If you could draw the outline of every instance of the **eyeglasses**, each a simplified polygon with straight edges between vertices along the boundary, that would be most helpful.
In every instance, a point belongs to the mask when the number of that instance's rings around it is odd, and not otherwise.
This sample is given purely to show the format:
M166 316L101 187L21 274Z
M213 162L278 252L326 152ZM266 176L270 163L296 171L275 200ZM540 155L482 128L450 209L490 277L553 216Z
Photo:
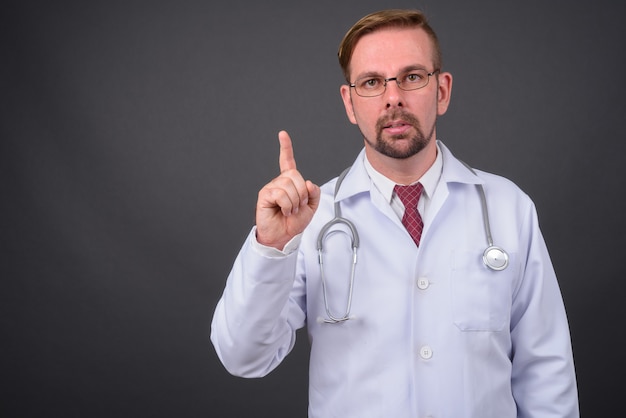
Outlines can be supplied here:
M425 70L421 69L415 69L403 73L395 77L385 78L378 76L369 76L358 79L349 86L354 89L359 96L366 97L373 97L381 95L386 91L386 86L389 81L395 81L400 89L407 91L420 89L428 85L431 76L432 76L441 69L436 69L429 73Z

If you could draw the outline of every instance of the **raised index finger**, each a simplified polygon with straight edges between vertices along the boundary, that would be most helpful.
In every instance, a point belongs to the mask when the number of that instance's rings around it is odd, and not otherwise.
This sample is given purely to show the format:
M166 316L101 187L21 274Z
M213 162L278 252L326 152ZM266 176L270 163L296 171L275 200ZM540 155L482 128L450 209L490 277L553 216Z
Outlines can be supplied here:
M296 163L295 161L292 143L289 135L286 131L282 130L278 134L280 146L279 162L280 172L282 173L289 170L296 169Z

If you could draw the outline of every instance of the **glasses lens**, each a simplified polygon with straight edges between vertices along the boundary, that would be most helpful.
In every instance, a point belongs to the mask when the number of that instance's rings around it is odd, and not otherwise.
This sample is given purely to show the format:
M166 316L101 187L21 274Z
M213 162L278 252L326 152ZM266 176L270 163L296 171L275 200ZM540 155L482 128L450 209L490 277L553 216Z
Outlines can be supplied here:
M423 87L427 85L429 78L428 73L424 70L413 70L403 74L397 78L397 82L401 89L406 90L415 90Z
M355 89L358 95L366 97L369 97L381 95L385 90L385 80L381 77L367 77L359 79L355 82Z

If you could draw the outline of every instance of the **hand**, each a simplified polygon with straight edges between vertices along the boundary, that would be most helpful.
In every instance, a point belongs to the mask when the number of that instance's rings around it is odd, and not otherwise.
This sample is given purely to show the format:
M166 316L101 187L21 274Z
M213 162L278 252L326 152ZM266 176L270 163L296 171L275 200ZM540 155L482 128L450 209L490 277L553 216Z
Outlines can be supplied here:
M319 205L320 195L320 188L310 181L304 179L297 169L291 139L287 132L282 131L278 134L280 145L279 163L280 169L280 175L262 188L258 195L256 210L257 241L262 244L282 250L287 242L303 231L310 222Z

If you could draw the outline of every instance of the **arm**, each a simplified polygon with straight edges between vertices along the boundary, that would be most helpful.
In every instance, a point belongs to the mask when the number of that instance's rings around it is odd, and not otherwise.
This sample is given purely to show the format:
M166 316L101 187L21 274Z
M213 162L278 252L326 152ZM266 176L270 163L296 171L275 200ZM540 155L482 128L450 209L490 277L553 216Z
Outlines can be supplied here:
M299 236L310 222L319 204L320 188L309 181L305 181L296 168L291 140L285 131L279 133L280 149L279 163L281 174L263 187L259 193L256 214L256 225L240 252L229 275L223 295L217 305L212 324L211 340L221 361L232 374L248 377L264 376L276 367L295 345L295 331L305 324L305 296L301 286L294 289L297 254L293 247L294 237Z
M518 417L523 418L572 418L579 417L577 389L569 329L564 306L556 278L543 237L539 229L535 208L531 205L524 227L530 232L522 233L526 236L527 259L522 271L523 276L519 287L514 295L511 328L513 344L512 363L512 388L518 407Z
M305 325L305 309L304 295L293 289L294 277L297 258L297 251L281 256L268 256L255 249L255 230L253 230L240 252L229 275L223 295L216 308L212 324L211 339L220 360L231 374L243 377L263 377L278 365L292 349L295 343L295 331Z

